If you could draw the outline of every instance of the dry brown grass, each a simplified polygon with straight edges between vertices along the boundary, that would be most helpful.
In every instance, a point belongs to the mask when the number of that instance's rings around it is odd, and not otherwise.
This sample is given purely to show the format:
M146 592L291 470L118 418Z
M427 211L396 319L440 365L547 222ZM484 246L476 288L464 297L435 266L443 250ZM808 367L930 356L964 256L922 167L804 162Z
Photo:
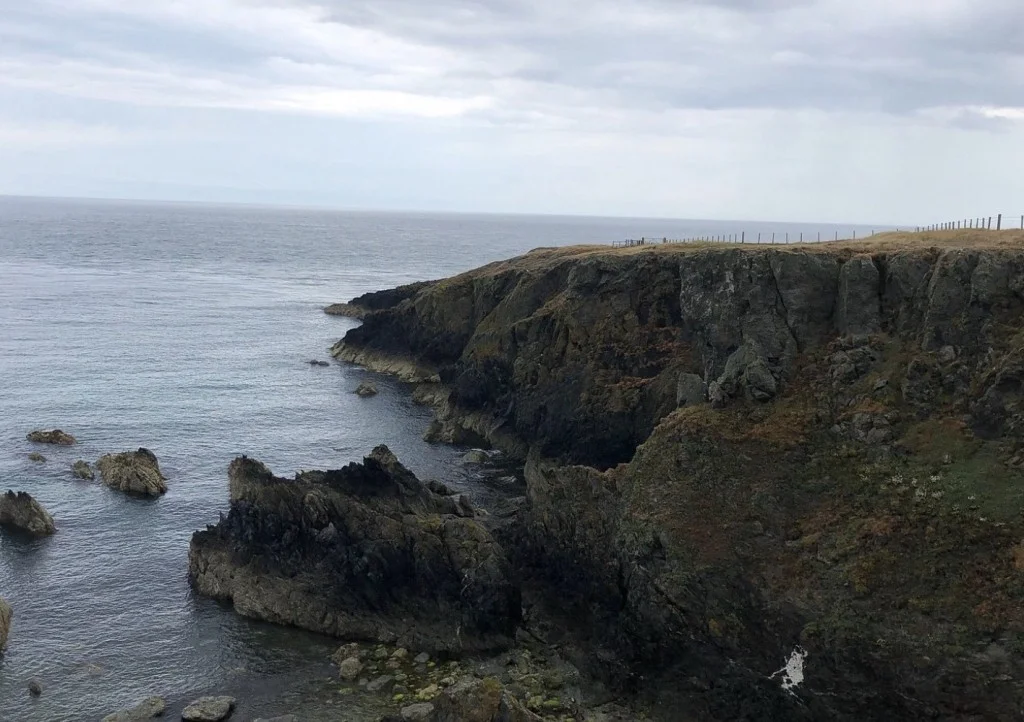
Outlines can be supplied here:
M488 265L465 274L469 276L488 276L511 270L542 271L564 260L575 258L611 258L630 257L644 254L682 256L710 251L733 250L753 253L758 251L836 253L846 256L859 254L892 253L904 251L959 248L970 249L1024 250L1024 230L991 231L978 229L949 231L901 232L880 233L866 239L833 241L817 243L763 244L716 243L706 242L668 244L654 243L648 245L622 248L605 245L586 245L537 248L522 256Z

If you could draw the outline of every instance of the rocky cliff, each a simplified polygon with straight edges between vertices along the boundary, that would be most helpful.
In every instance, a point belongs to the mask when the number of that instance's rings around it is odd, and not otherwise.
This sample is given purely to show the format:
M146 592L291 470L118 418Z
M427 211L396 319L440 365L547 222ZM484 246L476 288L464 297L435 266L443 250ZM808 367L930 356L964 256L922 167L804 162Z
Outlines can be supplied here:
M199 593L230 601L241 614L269 621L294 625L348 639L391 642L415 649L457 653L506 647L520 617L519 590L513 583L503 550L474 518L474 512L464 499L439 495L420 482L384 447L378 447L364 462L333 471L300 473L292 480L276 477L261 463L241 456L229 468L231 511L218 524L193 535L189 558L190 578Z
M335 356L431 384L424 396L438 405L435 438L493 443L526 459L530 505L516 562L553 582L595 649L594 658L623 689L652 700L661 719L1019 719L1024 709L1024 451L1021 447L1024 363L1024 235L966 232L878 238L869 243L781 248L688 247L544 249L456 277L377 297L362 323L335 346Z

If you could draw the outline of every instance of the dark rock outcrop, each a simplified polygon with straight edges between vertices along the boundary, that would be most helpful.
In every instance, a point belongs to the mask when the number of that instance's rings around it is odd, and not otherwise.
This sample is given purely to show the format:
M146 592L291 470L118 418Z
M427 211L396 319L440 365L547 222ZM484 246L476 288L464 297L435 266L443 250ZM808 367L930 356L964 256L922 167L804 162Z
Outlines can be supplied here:
M519 595L502 549L476 520L464 499L437 495L400 464L386 447L379 447L362 462L336 471L299 473L293 481L276 477L261 463L242 456L230 465L231 509L220 523L194 535L190 550L190 578L201 594L232 601L236 610L245 615L351 639L396 642L406 647L457 652L505 647L519 619Z
M373 383L366 381L361 381L355 391L356 395L365 398L374 396L378 394L378 391L376 387Z
M207 696L195 700L182 711L182 721L187 722L219 722L226 719L231 715L236 703L235 698L228 696Z
M38 537L53 535L56 529L53 519L50 515L32 496L25 492L16 492L8 490L4 495L0 495L0 527L20 533Z
M13 617L13 608L2 598L0 598L0 652L3 652L7 644Z
M381 369L413 370L420 380L437 379L428 396L439 412L430 437L448 442L466 434L527 459L526 526L502 532L517 565L542 579L589 645L594 669L621 690L646 696L655 719L761 720L939 719L960 721L1017 719L1024 704L1024 665L1016 651L1024 638L1022 489L1024 480L1024 236L1011 241L954 248L946 241L776 249L543 250L430 285L367 318L335 347L336 356Z
M45 456L37 452L33 452L28 455L29 460L38 463L45 463L47 460Z
M166 480L161 471L156 456L148 449L140 448L136 451L105 455L97 461L96 468L100 473L102 482L109 487L130 494L144 496L158 496L164 494L167 490Z
M29 433L26 438L29 442L57 445L72 445L76 443L76 439L71 435L59 429L52 430L36 430Z

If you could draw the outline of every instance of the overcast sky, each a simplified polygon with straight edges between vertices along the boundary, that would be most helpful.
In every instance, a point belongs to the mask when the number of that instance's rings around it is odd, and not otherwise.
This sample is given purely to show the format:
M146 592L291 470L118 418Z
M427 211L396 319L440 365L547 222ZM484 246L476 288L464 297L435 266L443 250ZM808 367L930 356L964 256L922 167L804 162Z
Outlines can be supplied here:
M912 223L1024 210L1024 1L1015 0L186 0L0 0L0 193L325 205L349 208L522 212L705 218Z

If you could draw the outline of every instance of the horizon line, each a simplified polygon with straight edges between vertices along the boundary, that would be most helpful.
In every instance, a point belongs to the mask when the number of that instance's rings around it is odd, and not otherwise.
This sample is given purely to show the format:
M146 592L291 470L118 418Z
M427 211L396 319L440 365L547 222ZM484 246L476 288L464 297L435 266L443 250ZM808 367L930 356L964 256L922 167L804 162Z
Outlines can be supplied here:
M280 203L274 202L215 201L145 198L135 198L112 196L77 196L21 194L0 193L0 200L61 201L121 204L215 207L226 208L334 212L334 213L458 216L553 218L658 221L721 222L780 224L874 227L881 229L902 229L918 227L920 223L876 223L857 221L815 221L777 220L746 218L707 218L675 216L607 215L594 215L578 213L553 213L518 211L482 211L379 208L357 208L338 205Z

